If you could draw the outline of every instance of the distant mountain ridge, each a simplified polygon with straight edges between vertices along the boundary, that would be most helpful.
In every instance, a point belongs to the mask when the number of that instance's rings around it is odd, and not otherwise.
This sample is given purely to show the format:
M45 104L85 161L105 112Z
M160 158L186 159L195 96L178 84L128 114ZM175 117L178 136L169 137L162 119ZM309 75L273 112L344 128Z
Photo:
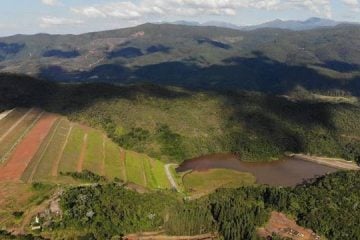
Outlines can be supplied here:
M256 25L246 26L241 26L226 22L215 21L211 21L202 23L190 21L179 21L171 22L171 24L174 24L190 26L210 26L221 27L240 30L253 30L265 28L285 29L289 30L298 31L309 30L318 28L329 27L333 27L342 24L352 24L356 25L360 23L343 22L335 21L330 19L326 19L314 17L303 21L295 20L284 20L278 19L264 23Z
M208 89L239 89L283 94L299 86L306 89L326 91L334 89L340 89L360 95L360 27L356 25L342 25L303 31L295 31L273 28L264 28L253 31L238 30L222 27L194 26L171 24L144 24L135 27L76 35L52 35L48 34L22 35L0 38L0 72L25 74L53 81L70 82L104 82L120 84L152 83L156 84ZM319 21L313 18L310 23Z

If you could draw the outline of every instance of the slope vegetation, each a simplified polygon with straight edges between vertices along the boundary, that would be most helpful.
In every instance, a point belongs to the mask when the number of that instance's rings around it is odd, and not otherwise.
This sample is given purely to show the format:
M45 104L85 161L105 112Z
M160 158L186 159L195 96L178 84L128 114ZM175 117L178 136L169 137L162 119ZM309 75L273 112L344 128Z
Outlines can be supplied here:
M66 173L88 171L105 177L109 180L114 180L126 182L132 182L150 189L162 189L171 188L166 176L163 163L145 155L130 151L126 151L115 144L100 131L71 122L64 117L44 112L37 109L16 109L0 120L4 125L15 126L24 125L23 127L9 128L7 132L3 134L0 152L3 161L0 167L0 181L46 182L67 183L75 183L74 179L68 178Z
M211 153L228 152L238 152L244 160L255 161L267 161L279 158L286 152L301 153L309 153L313 155L342 158L359 162L360 150L360 130L358 122L360 115L360 108L356 98L345 101L331 98L320 98L307 91L299 91L296 95L286 96L276 96L250 92L194 91L171 87L162 87L154 85L117 86L105 84L81 84L77 85L57 84L24 77L7 75L0 77L0 96L1 108L8 109L21 106L39 106L46 110L64 115L70 119L105 131L106 135L121 147L138 152L142 152L152 157L164 161L179 161ZM93 141L90 133L75 129L67 141L80 143L86 140L90 147ZM70 153L63 156L70 161L73 155L79 153L78 149L69 149ZM71 148L79 148L80 144L71 144ZM98 154L99 162L105 156ZM87 165L87 158L85 154L83 163Z

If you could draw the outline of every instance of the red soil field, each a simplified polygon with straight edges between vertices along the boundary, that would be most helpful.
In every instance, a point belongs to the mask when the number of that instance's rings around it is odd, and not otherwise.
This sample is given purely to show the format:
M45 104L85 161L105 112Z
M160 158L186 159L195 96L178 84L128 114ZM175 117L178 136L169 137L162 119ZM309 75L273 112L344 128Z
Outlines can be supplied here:
M19 181L21 176L32 159L38 150L42 142L50 131L58 116L53 114L45 113L41 118L17 147L4 166L0 167L0 181Z

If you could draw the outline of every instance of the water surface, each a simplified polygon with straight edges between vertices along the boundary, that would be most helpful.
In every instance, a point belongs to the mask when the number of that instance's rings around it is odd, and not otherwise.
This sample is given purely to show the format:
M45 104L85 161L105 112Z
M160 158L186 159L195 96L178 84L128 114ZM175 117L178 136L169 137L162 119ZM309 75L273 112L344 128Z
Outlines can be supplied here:
M232 154L213 154L211 155L204 156L184 161L177 169L178 172L182 172L190 170L203 171L216 168L230 169L242 172L248 172L254 175L257 179L257 183L266 184L273 186L294 186L312 178L320 176L337 171L339 170L332 167L321 165L316 163L295 158L288 158L281 160L270 162L259 162L256 163L240 161L237 156Z

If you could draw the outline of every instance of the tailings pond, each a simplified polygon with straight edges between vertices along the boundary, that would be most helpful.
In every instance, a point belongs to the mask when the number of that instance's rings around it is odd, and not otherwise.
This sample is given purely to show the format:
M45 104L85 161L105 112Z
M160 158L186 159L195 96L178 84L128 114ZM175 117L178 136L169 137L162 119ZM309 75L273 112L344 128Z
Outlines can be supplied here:
M294 186L302 183L307 180L330 173L338 171L338 169L308 161L295 158L288 158L281 160L270 162L252 163L254 162L245 162L238 159L238 157L232 154L215 154L204 156L185 161L177 168L177 172L184 172L189 170L200 171L206 171L210 169L222 168L225 169L230 169L242 172L247 172L252 174L257 178L257 183L266 184L273 186Z

